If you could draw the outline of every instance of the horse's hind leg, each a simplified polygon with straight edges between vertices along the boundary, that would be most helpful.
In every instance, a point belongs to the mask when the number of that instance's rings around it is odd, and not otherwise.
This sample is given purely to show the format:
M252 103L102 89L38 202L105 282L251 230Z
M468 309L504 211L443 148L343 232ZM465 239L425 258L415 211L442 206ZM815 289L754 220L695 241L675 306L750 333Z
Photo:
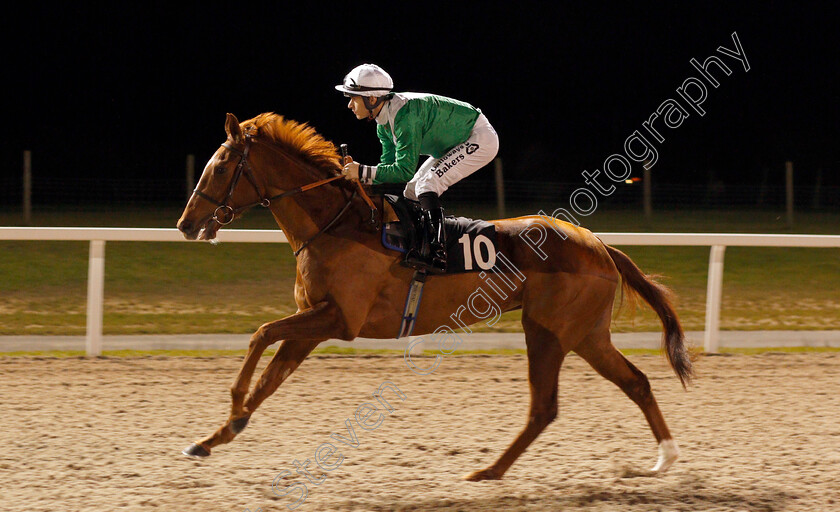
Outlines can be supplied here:
M659 458L652 472L664 472L675 462L680 452L672 437L652 392L649 381L645 374L624 357L611 342L609 328L602 328L588 336L573 350L585 360L601 375L615 384L634 402L638 405L644 414L659 445Z
M525 328L529 369L530 399L530 407L527 425L495 463L489 467L464 476L464 480L477 481L492 479L499 479L545 428L556 418L558 410L557 397L558 376L565 354L557 337L550 331L534 323L530 325L528 319L523 316L523 324Z

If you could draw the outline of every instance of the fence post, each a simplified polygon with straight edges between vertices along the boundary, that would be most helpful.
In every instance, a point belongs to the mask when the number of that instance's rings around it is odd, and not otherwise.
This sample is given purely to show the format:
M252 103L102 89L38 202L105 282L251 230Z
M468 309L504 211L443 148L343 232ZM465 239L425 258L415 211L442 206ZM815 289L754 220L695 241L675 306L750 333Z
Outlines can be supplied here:
M102 341L104 290L104 262L105 240L91 240L90 244L88 278L87 303L86 348L86 356L99 356L102 352Z
M786 161L785 165L786 171L786 197L787 219L787 223L788 227L792 227L794 223L794 202L793 179L793 163L790 161Z
M718 352L719 346L719 341L720 315L722 296L722 286L725 246L721 245L713 245L710 252L705 321L704 346L705 352L712 353Z
M497 206L498 218L505 218L505 196L502 161L499 157L494 160L495 179L497 200Z
M188 154L186 160L186 200L188 201L192 195L193 191L195 187L195 158L193 154Z
M32 183L31 151L26 149L23 153L23 197L22 201L23 215L23 220L25 225L31 225L31 205Z

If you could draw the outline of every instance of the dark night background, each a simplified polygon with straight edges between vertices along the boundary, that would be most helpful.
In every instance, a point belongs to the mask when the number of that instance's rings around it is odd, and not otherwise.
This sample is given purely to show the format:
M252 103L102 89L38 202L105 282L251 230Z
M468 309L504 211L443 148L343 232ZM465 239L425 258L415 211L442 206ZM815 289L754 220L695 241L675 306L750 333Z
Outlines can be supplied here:
M499 132L506 179L512 182L565 182L580 186L582 171L600 168L607 155L622 151L623 142L667 98L679 99L675 91L688 76L698 76L688 59L703 61L720 46L734 48L730 34L737 32L752 69L747 73L737 60L722 57L734 72L728 77L719 74L720 88L710 89L704 118L692 112L679 129L665 130L653 183L705 187L711 180L747 190L763 178L783 186L784 160L795 161L797 186L810 187L819 168L828 191L838 191L838 70L837 16L830 3L803 4L774 2L752 4L704 3L641 4L489 3L325 3L309 2L165 3L161 2L46 5L32 5L3 21L4 71L3 203L19 205L22 150L33 150L35 205L84 201L159 200L177 203L183 199L185 155L196 154L197 173L222 141L225 112L233 112L241 121L270 110L313 125L331 141L348 143L356 159L374 164L380 149L372 126L356 120L345 107L347 101L333 88L355 64L376 62L390 72L398 90L433 92L467 101L482 109ZM492 180L492 170L486 169L468 179L475 185ZM605 203L622 201L619 193Z

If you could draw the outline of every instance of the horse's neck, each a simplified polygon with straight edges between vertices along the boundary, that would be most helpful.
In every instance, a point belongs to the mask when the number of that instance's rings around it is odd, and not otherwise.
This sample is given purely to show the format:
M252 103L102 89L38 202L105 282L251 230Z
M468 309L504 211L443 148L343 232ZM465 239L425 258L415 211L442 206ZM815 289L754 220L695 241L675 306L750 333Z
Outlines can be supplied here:
M271 210L278 224L289 237L301 242L315 235L318 231L332 220L346 203L344 196L337 190L330 191L324 190L317 192L313 189L272 203Z
M307 240L312 238L334 220L347 203L349 196L343 189L332 184L326 184L273 202L270 206L274 218L295 250ZM286 164L296 166L303 177L299 186L318 181L319 177L308 177L308 173L303 172L301 163L290 159Z

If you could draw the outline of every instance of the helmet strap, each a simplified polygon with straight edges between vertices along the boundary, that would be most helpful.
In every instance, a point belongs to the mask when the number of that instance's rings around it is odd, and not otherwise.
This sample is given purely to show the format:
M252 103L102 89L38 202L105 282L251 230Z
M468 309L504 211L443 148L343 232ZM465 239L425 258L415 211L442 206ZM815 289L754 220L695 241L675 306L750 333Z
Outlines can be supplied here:
M374 120L375 116L373 112L379 105L390 99L391 95L389 93L388 95L377 97L362 96L362 101L368 112L368 120ZM370 100L373 99L373 101Z

